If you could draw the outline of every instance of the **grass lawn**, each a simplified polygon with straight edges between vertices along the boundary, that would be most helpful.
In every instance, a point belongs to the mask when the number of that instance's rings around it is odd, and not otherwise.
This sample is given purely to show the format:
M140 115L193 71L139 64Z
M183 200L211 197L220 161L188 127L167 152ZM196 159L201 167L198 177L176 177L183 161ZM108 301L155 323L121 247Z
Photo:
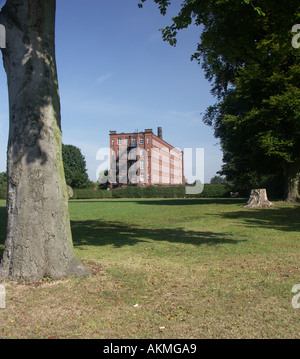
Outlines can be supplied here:
M0 311L0 338L157 338L299 338L300 310L292 307L292 287L300 282L300 205L275 202L276 207L265 209L243 209L245 200L231 199L123 200L70 201L71 225L76 253L93 274L85 278L67 278L60 281L46 280L38 284L5 282L7 294L7 309ZM0 255L4 249L5 227L5 204L2 200L0 204Z

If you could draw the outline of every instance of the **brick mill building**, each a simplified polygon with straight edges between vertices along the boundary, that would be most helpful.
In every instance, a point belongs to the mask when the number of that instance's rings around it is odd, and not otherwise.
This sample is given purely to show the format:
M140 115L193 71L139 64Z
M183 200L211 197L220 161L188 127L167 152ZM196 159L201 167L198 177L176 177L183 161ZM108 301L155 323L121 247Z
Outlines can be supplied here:
M110 183L111 188L118 187L125 187L131 184L142 186L151 185L173 185L184 184L183 159L183 152L175 148L162 139L162 128L159 126L157 136L153 133L152 129L147 129L143 132L125 133L118 133L115 131L110 131L110 142L111 156L110 163L111 167L110 174L111 178Z

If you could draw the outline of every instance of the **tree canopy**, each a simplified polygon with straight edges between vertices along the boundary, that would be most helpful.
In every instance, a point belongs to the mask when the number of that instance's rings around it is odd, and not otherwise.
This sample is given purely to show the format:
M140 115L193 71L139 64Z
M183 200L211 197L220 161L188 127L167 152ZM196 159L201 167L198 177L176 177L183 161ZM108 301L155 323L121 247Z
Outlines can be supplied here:
M210 184L228 184L228 181L226 180L227 179L221 176L216 175L212 177L210 181Z
M80 149L73 145L66 145L62 144L62 151L63 161L65 173L66 183L73 188L83 189L89 187L91 182L88 177L85 158L82 154Z
M292 0L285 2L266 0L257 1L245 0L236 1L230 0L184 0L181 5L181 10L172 20L172 24L162 29L163 39L176 47L178 31L192 25L201 26L200 41L192 58L201 64L207 78L212 84L212 92L217 98L216 105L208 108L204 117L204 122L214 127L215 135L220 141L224 156L224 164L221 174L227 175L229 179L245 186L257 185L263 176L281 174L285 176L285 195L287 199L292 200L299 198L298 187L300 168L300 109L299 70L300 51L292 46L293 25L300 22L300 0ZM154 0L159 6L161 13L165 14L172 1ZM147 0L141 0L141 5Z

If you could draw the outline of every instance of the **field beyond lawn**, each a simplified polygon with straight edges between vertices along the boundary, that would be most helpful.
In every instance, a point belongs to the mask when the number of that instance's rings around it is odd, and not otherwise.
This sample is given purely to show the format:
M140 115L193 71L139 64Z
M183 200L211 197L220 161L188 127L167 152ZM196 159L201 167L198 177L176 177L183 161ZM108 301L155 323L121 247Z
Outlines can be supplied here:
M300 310L292 307L292 287L300 283L300 205L275 202L275 207L264 209L244 209L245 199L124 199L120 200L74 200L69 203L74 246L78 256L93 273L86 278L68 278L58 281L47 278L40 283L4 282L7 294L7 308L0 311L0 338L41 338L172 339L233 338L299 338ZM5 202L0 200L0 254L2 259L5 236Z

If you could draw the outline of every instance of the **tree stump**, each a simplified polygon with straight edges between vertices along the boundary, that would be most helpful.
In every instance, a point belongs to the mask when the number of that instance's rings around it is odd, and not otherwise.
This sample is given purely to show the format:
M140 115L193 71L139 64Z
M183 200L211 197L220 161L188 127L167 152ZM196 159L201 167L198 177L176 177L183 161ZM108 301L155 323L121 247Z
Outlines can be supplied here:
M247 208L266 207L270 207L274 206L274 204L268 200L267 193L266 189L252 189L249 200L248 201L246 206L243 207Z

